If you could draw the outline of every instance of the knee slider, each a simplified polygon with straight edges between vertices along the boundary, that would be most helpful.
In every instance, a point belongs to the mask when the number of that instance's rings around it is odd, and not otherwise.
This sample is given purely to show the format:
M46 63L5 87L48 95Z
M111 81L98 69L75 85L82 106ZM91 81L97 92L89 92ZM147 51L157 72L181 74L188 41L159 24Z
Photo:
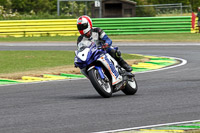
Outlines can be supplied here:
M117 49L115 55L116 53L116 57L121 57L121 52L118 50Z

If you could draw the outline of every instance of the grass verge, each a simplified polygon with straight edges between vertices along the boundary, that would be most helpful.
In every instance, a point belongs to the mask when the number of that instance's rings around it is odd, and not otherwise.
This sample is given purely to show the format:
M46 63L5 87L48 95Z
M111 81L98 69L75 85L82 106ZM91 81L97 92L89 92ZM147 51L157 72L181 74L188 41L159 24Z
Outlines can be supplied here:
M80 73L78 69L73 67L74 55L74 51L0 51L0 78L4 78L17 79L24 75L31 76L37 76L45 73L48 74L58 74L62 72L65 73ZM114 41L112 42L119 41L143 42L200 42L200 34L182 33L183 34L161 34L127 35L120 35L114 36L110 35L109 37ZM0 37L0 42L54 42L52 41L59 42L67 42L71 41L76 42L77 36L71 36L67 37L61 36L56 36L54 37L24 37L20 38L10 37L4 38ZM123 54L123 58L131 64L133 64L147 59L140 56L131 55Z
M18 79L22 76L38 76L42 74L50 74L69 73L80 73L78 68L74 68L74 55L75 57L74 51L0 51L0 63L1 61L0 70L0 78ZM122 54L123 58L127 60L132 64L142 60L145 59L143 56L136 55Z

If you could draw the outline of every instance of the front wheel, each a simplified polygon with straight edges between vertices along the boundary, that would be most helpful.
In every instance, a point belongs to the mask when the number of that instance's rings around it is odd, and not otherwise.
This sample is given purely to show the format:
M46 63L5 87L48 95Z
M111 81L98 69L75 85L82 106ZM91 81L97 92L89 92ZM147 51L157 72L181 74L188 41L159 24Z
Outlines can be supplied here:
M100 95L105 98L108 98L112 96L112 91L113 93L112 89L111 84L109 80L105 80L108 79L106 75L105 74L103 75L107 78L103 79L101 78L99 72L97 71L99 70L93 69L89 71L88 74L90 80L93 86Z
M128 81L127 82L127 83L125 87L122 91L127 95L133 95L137 92L138 88L137 83L134 77L133 77Z

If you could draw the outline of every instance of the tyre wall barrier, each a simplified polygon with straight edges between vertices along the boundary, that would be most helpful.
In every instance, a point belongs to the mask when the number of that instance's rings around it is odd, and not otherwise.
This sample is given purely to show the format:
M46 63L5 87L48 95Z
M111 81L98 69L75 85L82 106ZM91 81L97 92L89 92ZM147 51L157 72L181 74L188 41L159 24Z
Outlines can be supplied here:
M93 27L99 27L103 29L108 35L127 34L141 34L164 33L190 33L191 31L191 16L179 16L175 17L141 17L119 18L96 18L92 19L93 23ZM18 37L24 37L47 36L77 36L80 34L77 30L76 23L76 19L48 19L44 20L18 20L0 21L0 37L5 37L9 36Z

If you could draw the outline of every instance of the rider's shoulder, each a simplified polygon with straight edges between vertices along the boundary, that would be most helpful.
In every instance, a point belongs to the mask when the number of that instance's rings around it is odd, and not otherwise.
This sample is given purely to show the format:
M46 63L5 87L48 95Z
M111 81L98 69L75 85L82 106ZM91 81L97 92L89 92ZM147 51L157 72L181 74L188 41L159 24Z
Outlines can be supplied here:
M98 27L93 27L93 32L102 32L102 29Z
M83 35L80 35L77 40L77 44L83 40Z

